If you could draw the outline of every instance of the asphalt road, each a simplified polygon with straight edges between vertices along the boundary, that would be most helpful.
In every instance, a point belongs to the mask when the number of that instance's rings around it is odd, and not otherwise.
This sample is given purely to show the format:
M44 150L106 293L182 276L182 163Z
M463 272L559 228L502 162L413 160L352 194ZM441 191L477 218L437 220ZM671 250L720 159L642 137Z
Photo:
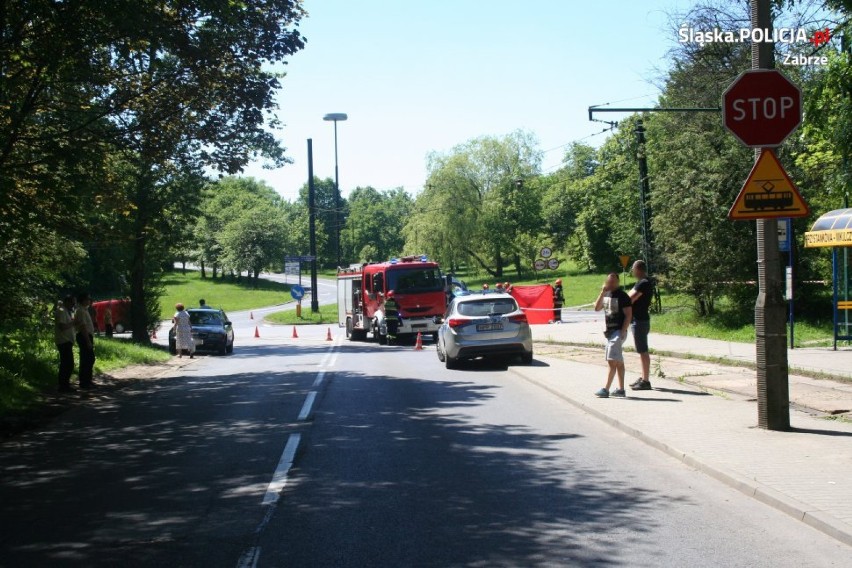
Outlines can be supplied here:
M478 363L450 372L441 367L431 348L415 352L410 346L380 347L371 343L324 342L326 328L302 328L300 340L268 338L238 343L234 355L199 357L167 378L136 382L122 390L101 393L42 430L30 432L0 446L0 566L419 566L848 566L851 550L836 541L740 494L584 414L500 366Z

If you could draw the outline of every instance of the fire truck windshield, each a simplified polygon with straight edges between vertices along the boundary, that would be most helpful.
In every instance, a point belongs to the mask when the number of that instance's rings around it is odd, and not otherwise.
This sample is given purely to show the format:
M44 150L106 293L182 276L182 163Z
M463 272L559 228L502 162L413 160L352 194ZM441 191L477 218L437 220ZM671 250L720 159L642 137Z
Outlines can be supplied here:
M407 269L404 268L400 269L388 270L387 275L387 291L392 290L399 294L444 291L443 280L438 269L430 268L426 269L422 268L413 268Z

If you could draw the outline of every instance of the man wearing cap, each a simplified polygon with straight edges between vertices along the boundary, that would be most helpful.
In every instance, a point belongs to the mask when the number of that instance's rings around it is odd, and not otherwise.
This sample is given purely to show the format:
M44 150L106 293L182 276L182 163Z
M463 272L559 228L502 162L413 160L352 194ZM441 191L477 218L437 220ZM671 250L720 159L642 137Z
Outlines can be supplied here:
M560 278L555 281L553 289L554 308L553 315L553 319L551 323L562 323L562 309L564 302L562 279Z

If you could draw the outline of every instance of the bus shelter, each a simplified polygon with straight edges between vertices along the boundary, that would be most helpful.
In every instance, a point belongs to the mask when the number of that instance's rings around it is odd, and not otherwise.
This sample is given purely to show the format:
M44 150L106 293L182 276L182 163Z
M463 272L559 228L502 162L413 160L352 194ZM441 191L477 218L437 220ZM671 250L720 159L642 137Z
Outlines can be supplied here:
M832 248L833 296L834 348L836 350L838 341L852 341L852 281L852 271L850 271L850 250L852 250L852 208L831 211L824 214L815 222L810 231L805 233L805 248Z

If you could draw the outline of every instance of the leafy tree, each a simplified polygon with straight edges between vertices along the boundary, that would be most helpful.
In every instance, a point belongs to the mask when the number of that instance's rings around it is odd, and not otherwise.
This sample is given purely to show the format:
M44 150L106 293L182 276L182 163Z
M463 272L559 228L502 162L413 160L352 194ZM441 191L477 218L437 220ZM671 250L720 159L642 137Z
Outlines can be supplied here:
M405 246L403 229L413 205L413 199L401 188L382 192L368 186L354 189L348 199L349 213L343 233L343 242L347 251L347 256L363 262L383 260L402 254Z
M424 244L441 259L453 261L464 257L472 259L492 276L501 277L505 267L512 263L520 274L523 251L515 245L517 237L538 232L539 197L533 188L524 188L524 181L540 173L541 154L532 135L521 130L502 137L481 137L458 146L447 154L433 154L429 156L427 190L419 196L412 218L406 227L407 248L421 248Z

